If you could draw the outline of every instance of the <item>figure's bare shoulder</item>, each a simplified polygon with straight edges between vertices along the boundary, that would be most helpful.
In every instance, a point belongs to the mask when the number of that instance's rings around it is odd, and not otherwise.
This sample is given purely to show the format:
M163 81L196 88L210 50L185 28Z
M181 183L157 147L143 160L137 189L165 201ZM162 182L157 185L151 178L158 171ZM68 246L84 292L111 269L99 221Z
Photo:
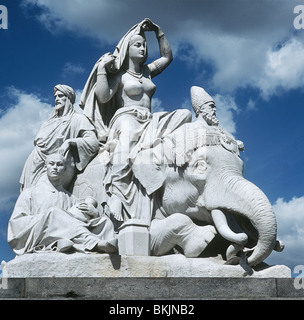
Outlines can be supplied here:
M151 77L152 78L161 73L163 69L162 69L161 65L158 60L160 59L154 61L149 64L145 65L145 66L148 70L149 73Z

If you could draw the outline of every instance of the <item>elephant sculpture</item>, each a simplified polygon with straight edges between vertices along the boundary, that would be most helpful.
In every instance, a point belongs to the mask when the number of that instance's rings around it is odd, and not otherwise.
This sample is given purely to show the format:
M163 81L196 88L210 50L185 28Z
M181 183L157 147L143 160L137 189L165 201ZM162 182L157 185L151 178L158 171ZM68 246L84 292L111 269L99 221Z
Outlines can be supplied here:
M197 229L193 221L209 226L208 230L201 229L200 233L207 232L211 240L214 227L221 236L232 243L227 250L227 257L232 256L249 244L247 262L250 266L254 266L266 259L273 250L281 251L283 246L277 239L277 227L275 215L267 197L259 188L243 177L243 162L240 157L237 142L218 127L202 127L195 122L185 124L164 139L155 147L141 151L133 165L133 171L136 177L145 188L149 195L154 195L155 207L154 219L166 221L168 217L178 214L179 218L182 214L188 217L183 220L188 226L191 219L190 233ZM93 194L100 201L104 193L101 179L104 168L100 158L96 157L76 181L74 190L83 195L83 185L90 192L95 188L87 188L90 183L96 184L98 180L93 181L98 175L99 195ZM161 229L158 224L152 231L156 236ZM206 245L199 249L196 255L200 254ZM148 159L154 159L151 164ZM164 241L169 238L164 237Z
M165 150L162 157L166 163L154 166L155 170L140 170L140 166L134 170L136 176L150 193L155 192L150 186L151 180L154 187L156 178L160 180L161 188L157 190L158 196L159 209L162 213L164 218L176 213L183 213L195 221L208 224L214 224L219 233L232 244L227 251L227 257L244 248L246 242L255 244L253 248L247 249L249 256L247 261L250 266L254 266L266 259L273 250L281 251L284 245L277 240L277 227L275 215L267 197L258 187L243 177L243 162L239 155L238 142L218 127L199 127L195 122L184 125L169 136L165 138L159 149ZM150 150L144 150L139 161L146 162L142 159L152 156L142 155ZM229 225L229 221L233 228L242 232L235 233ZM177 157L184 159L177 161ZM179 153L178 150L185 150Z

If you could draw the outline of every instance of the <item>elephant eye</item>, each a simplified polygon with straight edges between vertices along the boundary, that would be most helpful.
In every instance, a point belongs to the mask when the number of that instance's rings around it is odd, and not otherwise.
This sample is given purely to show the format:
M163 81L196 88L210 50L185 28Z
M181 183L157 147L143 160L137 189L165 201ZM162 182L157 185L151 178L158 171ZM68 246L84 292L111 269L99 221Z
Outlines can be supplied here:
M205 161L204 160L200 160L195 163L195 168L200 172L198 173L202 173L207 169L207 165Z

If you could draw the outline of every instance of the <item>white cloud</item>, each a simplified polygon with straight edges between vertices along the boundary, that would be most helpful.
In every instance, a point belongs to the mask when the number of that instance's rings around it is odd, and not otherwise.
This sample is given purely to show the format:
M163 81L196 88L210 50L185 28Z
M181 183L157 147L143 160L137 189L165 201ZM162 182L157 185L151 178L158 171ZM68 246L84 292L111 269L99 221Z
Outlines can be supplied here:
M85 70L81 65L70 62L68 62L64 64L62 72L62 75L64 78L68 78L72 76L81 74L85 72Z
M234 119L234 115L238 112L238 108L235 102L234 98L228 95L222 95L218 94L214 96L214 100L216 104L217 110L217 117L220 121L219 126L231 134L235 134L236 132L236 123Z
M152 113L157 112L163 112L164 110L163 106L162 108L162 103L160 99L158 98L153 98L151 104L151 109Z
M296 89L304 85L304 44L296 39L292 39L286 43L278 50L269 50L267 53L267 60L264 69L264 76L257 81L257 86L261 89L263 97L268 98L272 94L278 92L284 92L291 89Z
M89 5L87 1L65 0L23 0L21 6L27 9L29 5L33 5L41 7L44 10L37 15L37 18L50 32L55 33L61 32L61 30L66 30L74 32L82 36L86 36L108 41L118 36L120 21L132 21L131 15L126 15L126 11L128 11L129 5L124 1L116 1L90 0ZM105 30L105 26L107 26L106 33Z
M1 152L0 165L0 174L1 178L0 183L0 201L2 208L9 199L17 196L20 188L19 181L23 166L27 157L33 148L33 141L43 121L47 119L52 109L50 105L42 101L40 98L33 94L28 94L20 91L13 88L9 90L12 98L16 99L16 104L5 112L0 119L0 148Z
M235 114L239 112L239 110L233 97L228 95L224 95L216 94L213 98L215 102L216 106L216 116L219 121L219 126L226 131L233 135L236 133L236 122L234 118ZM181 107L181 108L190 110L192 113L192 121L196 121L196 117L190 99L185 99Z
M187 63L195 65L202 60L212 64L214 72L210 82L219 93L223 94L232 93L235 89L251 86L260 90L263 99L279 92L281 88L289 89L302 88L304 84L304 60L303 53L304 43L300 36L292 35L294 14L293 10L298 0L279 0L275 3L271 1L207 1L185 0L175 3L165 0L160 5L152 1L132 0L128 2L121 0L112 1L96 0L90 0L89 5L86 1L64 0L23 0L22 4L26 7L31 4L44 9L37 15L42 24L52 32L66 30L85 36L97 39L102 43L107 42L115 44L130 27L147 15L164 29L176 56L180 54L182 59ZM189 44L191 49L184 53L185 43ZM273 49L284 43L279 50Z
M187 99L189 98L185 99L181 106L182 109L187 109L191 111L192 115L192 121L195 121L196 120L196 116L194 111L192 107L191 100L192 99Z
M246 110L251 111L256 110L256 102L254 101L250 98L247 104L247 106Z
M11 207L10 200L18 195L20 187L19 180L24 164L28 156L34 147L33 142L38 131L43 122L48 119L52 111L53 105L45 102L38 95L23 92L14 88L9 88L8 94L12 100L16 101L14 105L10 107L7 111L1 114L0 121L0 148L1 152L0 165L0 204L3 211L7 206ZM82 111L78 105L81 97L81 90L75 89L76 99L74 106L76 111L82 113Z
M76 99L74 105L74 109L75 107L76 112L81 113L83 113L83 111L79 106L79 105L81 98L82 90L78 89L74 89L76 95Z
M236 122L234 118L235 114L239 112L239 110L233 97L228 95L224 95L216 94L213 98L215 102L216 106L216 116L219 121L219 126L226 131L233 135L236 133ZM181 106L181 108L190 110L192 113L192 121L196 121L196 117L192 107L191 100L186 98Z
M304 265L304 253L303 249L304 239L304 196L301 197L293 197L290 201L286 201L282 198L277 199L273 206L277 218L278 230L278 239L283 241L285 245L285 249L280 253L274 253L268 258L270 263L280 264L284 264L292 267L299 264Z

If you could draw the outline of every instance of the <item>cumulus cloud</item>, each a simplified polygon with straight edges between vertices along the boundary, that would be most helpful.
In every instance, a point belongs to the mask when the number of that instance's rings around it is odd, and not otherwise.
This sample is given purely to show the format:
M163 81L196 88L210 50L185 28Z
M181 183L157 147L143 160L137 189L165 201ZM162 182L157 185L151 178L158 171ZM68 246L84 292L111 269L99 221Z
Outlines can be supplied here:
M270 94L285 91L292 89L296 89L304 84L304 44L296 39L292 39L286 43L278 50L269 50L267 53L267 59L264 68L264 77L259 78L257 82L257 87L261 88L262 94L263 97L268 98Z
M151 110L153 113L156 112L163 112L164 110L164 108L162 106L162 101L158 98L153 98L151 104Z
M0 211L1 215L0 222L0 231L1 253L5 251L6 242L7 222L13 210L14 205L20 189L19 179L26 159L33 148L33 141L38 130L42 122L46 120L51 112L51 105L44 102L41 98L34 94L29 94L10 87L7 91L9 101L14 101L13 105L10 105L6 111L2 111L0 115L0 148L1 152L0 163Z
M70 62L66 62L63 67L62 74L63 78L68 78L72 76L75 76L81 74L85 72L85 70L81 65Z
M304 82L303 39L293 33L294 7L298 4L296 0L287 1L283 0L271 1L237 1L209 0L205 1L183 0L173 4L171 0L158 3L152 1L132 0L127 2L123 0L111 1L91 0L89 5L84 1L64 0L22 0L22 6L28 8L33 6L41 8L37 17L43 25L52 32L66 30L104 42L116 43L129 28L147 15L163 28L172 46L177 58L180 53L183 60L187 63L199 65L201 61L211 63L214 71L210 82L218 92L222 94L233 93L236 89L251 86L260 90L262 97L266 99L270 96L279 92L284 86L285 90L303 87ZM186 54L182 53L186 42L191 48Z
M304 196L300 197L293 197L290 201L286 201L282 198L277 199L273 206L277 218L278 230L278 239L283 241L285 245L284 251L280 253L274 253L269 257L269 262L275 264L284 264L293 267L299 264L304 264L304 254L303 250L304 236Z
M15 105L11 107L4 113L0 119L0 148L1 152L0 165L0 203L3 210L9 203L10 199L16 197L19 191L19 180L25 160L33 148L33 141L43 121L47 119L51 111L51 105L42 101L37 95L25 93L13 88L9 90L10 97L16 101Z
M214 96L214 100L216 104L217 110L217 118L219 119L220 123L220 127L232 134L236 134L236 124L234 116L239 110L233 97L232 97L228 95L222 95L218 94Z
M19 179L25 162L28 156L34 147L33 142L38 131L43 122L48 119L52 111L53 105L48 103L44 102L42 98L34 94L21 91L15 88L9 88L8 93L10 100L15 101L13 105L8 108L7 111L2 113L0 119L0 148L1 152L0 165L0 200L1 210L5 211L12 206L11 200L17 197L20 188ZM78 106L81 94L81 90L75 89L76 97L75 110L82 113L82 111Z
M246 110L247 109L248 111L252 111L256 110L256 102L254 101L250 98L247 104Z
M81 113L83 113L83 111L79 106L79 105L81 98L82 90L78 89L74 89L76 95L76 99L74 105L74 110L75 108L76 112Z
M236 119L235 121L235 116L239 111L239 110L233 97L229 95L225 95L215 94L214 99L216 106L216 117L218 118L220 127L231 134L235 134L237 130ZM192 121L196 121L196 117L192 107L190 99L185 99L181 107L182 108L190 110L192 113Z

